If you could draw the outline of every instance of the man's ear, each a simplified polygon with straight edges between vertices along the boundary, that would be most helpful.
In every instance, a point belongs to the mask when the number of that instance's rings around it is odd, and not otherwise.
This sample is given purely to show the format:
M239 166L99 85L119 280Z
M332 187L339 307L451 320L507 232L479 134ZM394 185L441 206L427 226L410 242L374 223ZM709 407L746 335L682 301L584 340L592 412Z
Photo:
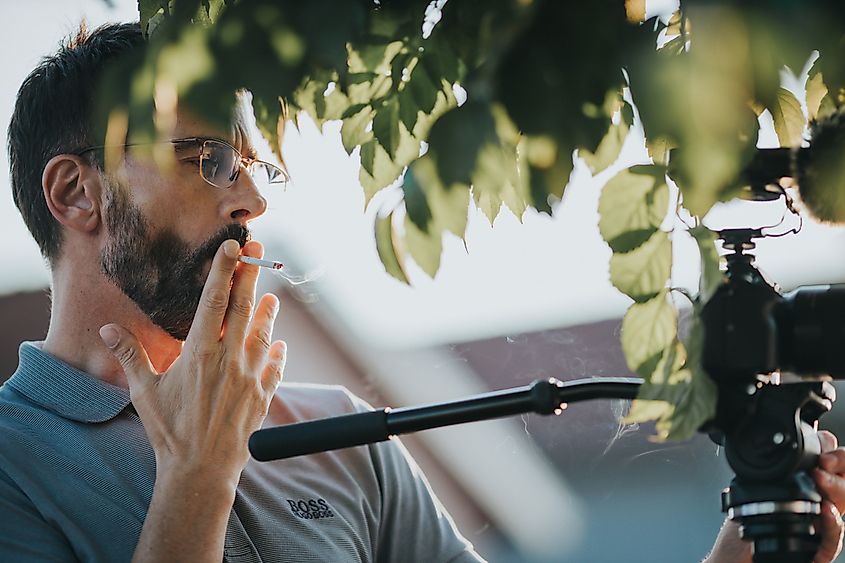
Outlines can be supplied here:
M42 188L48 208L57 221L69 229L89 232L97 229L101 219L99 206L102 183L98 170L83 158L77 155L61 154L52 158L45 167L42 177Z

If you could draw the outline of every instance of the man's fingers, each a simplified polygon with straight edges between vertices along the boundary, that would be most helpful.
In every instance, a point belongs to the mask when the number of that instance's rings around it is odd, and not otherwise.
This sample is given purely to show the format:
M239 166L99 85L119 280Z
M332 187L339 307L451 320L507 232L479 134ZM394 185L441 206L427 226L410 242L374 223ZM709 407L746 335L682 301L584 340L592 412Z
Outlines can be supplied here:
M822 454L819 459L819 466L830 473L836 474L845 475L845 449L841 448L836 449Z
M814 480L823 498L833 503L840 511L845 508L845 479L837 474L831 473L821 468L814 469Z
M256 309L245 344L245 358L248 366L257 371L263 365L271 347L274 323L279 309L279 300L274 294L265 294L261 299Z
M231 239L224 242L218 250L214 258L187 340L200 349L206 348L208 344L218 342L221 335L223 323L229 302L230 285L240 250L239 243Z
M821 544L814 559L814 563L827 563L832 561L840 551L843 537L843 522L839 511L834 505L827 501L823 501L821 507L820 523L821 533Z
M226 314L224 328L224 343L229 346L240 348L243 344L249 322L252 316L256 288L260 267L239 262L235 271L234 279L229 297L228 310ZM263 246L255 241L250 241L244 246L242 254L258 258L263 258Z
M272 345L268 354L268 360L262 372L262 386L267 393L274 393L282 379L286 360L286 344L282 341L276 341Z
M820 430L817 434L821 445L821 452L829 452L835 450L838 446L838 441L835 435L828 431L824 430Z
M133 334L116 324L107 324L100 328L100 336L104 343L112 352L122 366L130 388L130 392L141 390L155 381L156 374L145 350Z

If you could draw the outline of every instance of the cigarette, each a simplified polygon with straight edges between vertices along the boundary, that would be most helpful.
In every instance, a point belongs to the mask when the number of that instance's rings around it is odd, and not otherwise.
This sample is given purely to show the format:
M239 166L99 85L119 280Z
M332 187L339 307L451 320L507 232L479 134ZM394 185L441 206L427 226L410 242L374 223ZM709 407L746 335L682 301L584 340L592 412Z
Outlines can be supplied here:
M254 265L265 268L276 270L280 270L284 267L283 263L277 261L265 260L252 257L240 255L239 258L240 261L249 264Z

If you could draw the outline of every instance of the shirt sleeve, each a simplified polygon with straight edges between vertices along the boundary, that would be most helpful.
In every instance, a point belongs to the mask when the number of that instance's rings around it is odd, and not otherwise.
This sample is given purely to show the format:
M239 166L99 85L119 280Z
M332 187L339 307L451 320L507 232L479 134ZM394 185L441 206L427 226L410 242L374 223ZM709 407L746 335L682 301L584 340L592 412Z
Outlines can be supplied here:
M435 563L476 563L483 560L475 551L470 543L459 533L452 519L435 495L421 470L402 443L396 438L388 441L369 445L381 491L382 508L376 559L380 561L401 561ZM364 401L352 397L358 411L372 410Z
M0 543L0 561L53 562L74 562L78 560L64 536L44 519L30 500L4 471L0 469Z

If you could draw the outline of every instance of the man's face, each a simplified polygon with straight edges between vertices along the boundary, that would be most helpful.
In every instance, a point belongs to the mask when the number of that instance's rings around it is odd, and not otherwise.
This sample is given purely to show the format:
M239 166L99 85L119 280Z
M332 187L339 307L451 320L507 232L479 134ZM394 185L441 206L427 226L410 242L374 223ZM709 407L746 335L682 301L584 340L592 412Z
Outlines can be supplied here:
M242 247L250 238L247 222L263 213L267 204L250 178L243 170L232 187L224 189L208 185L200 175L197 161L179 160L174 169L162 171L148 159L135 159L130 156L122 172L106 181L104 209L105 238L101 252L101 269L154 323L175 338L184 341L192 324L211 262L220 245L227 239L235 239ZM227 139L243 153L252 149L243 126L236 121L233 135L212 131L190 117L181 114L172 138L202 137Z
M197 246L184 241L174 232L167 229L153 235L149 224L141 211L128 200L121 191L110 189L107 198L107 225L109 237L101 256L102 271L158 326L176 339L184 341L191 326L207 276L207 267L221 244L228 239L234 239L242 246L251 238L247 226L235 223L224 226L216 233Z

